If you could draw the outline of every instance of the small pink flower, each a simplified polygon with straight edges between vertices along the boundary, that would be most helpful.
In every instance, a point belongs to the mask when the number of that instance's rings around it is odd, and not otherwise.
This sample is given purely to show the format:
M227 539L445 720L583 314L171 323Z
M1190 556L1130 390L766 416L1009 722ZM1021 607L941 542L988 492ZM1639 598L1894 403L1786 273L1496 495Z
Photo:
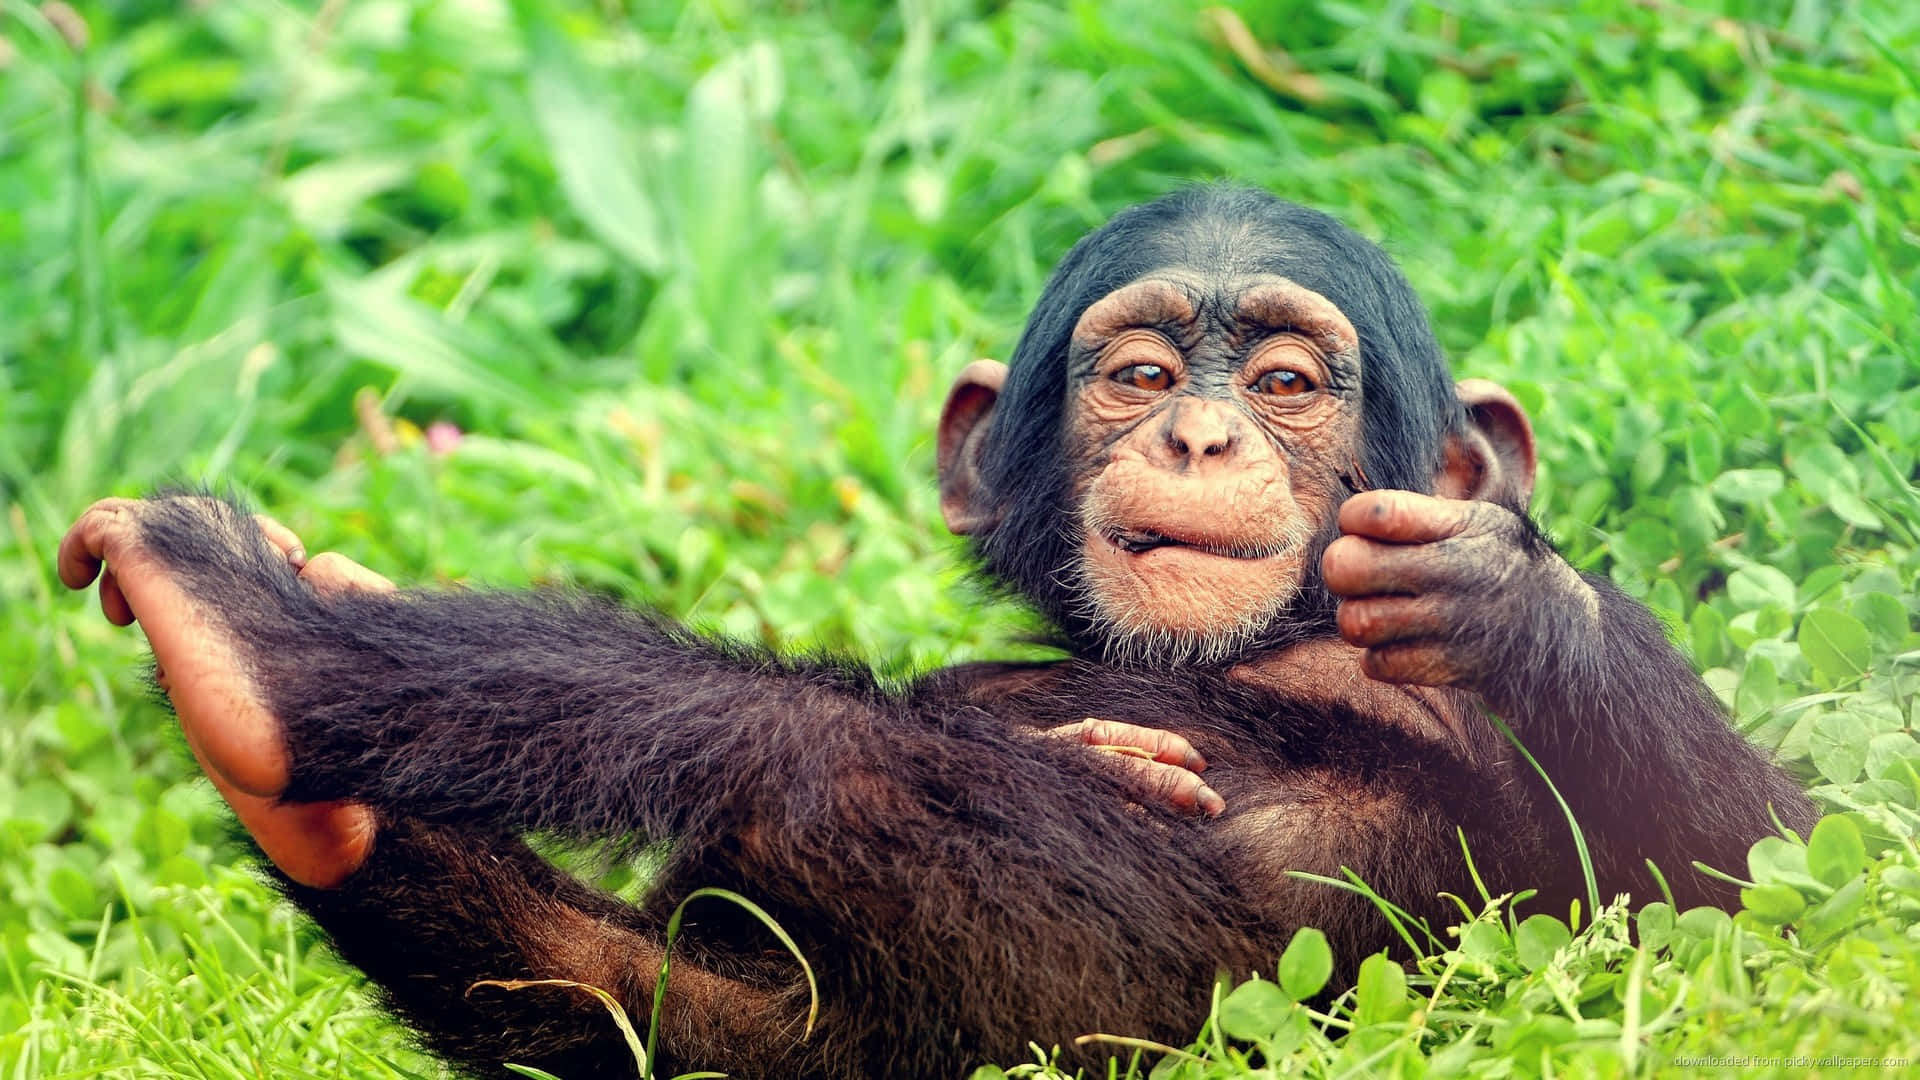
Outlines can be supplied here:
M443 456L452 453L463 438L463 433L455 424L442 420L429 424L424 433L427 446L430 453Z

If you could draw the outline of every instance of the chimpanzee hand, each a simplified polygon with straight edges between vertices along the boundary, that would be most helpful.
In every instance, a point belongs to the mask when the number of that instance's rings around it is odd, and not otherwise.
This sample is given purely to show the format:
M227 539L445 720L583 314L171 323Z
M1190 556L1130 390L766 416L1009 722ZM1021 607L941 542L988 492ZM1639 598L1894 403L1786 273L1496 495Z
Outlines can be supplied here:
M138 517L152 503L109 498L94 504L74 523L59 546L58 571L68 588L83 589L99 575L101 604L109 621L124 626L138 620L154 651L157 678L175 706L187 742L198 763L267 856L294 881L317 887L335 886L358 868L370 850L376 823L368 807L348 802L284 803L277 798L288 785L288 763L279 724L264 703L220 622L180 586L142 545ZM289 572L320 591L348 588L393 589L390 581L330 552L308 560L296 535L270 518L254 518L270 543L288 558Z
M1198 776L1208 767L1204 757L1183 737L1172 732L1089 717L1078 722L1046 730L1043 735L1081 743L1113 754L1116 766L1124 772L1129 789L1142 804L1166 805L1181 811L1214 817L1225 811L1225 801Z
M1344 640L1367 649L1361 665L1368 676L1388 682L1460 686L1479 692L1498 708L1526 689L1513 684L1598 631L1598 596L1523 517L1493 502L1440 498L1408 491L1382 490L1358 494L1342 504L1337 520L1344 535L1328 546L1322 562L1323 581L1342 600L1336 621Z

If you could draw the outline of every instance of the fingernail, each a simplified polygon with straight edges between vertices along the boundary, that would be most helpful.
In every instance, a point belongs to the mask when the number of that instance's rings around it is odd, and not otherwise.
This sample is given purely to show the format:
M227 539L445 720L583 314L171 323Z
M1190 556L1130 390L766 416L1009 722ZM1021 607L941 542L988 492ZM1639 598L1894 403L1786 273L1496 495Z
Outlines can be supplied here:
M1196 773L1205 771L1207 763L1203 756L1196 751L1189 751L1185 758L1184 766L1187 770Z
M288 562L296 570L304 569L307 562L307 553L303 547L297 546L288 551L287 557Z
M1216 817L1225 811L1226 805L1222 797L1211 788L1203 786L1199 789L1197 797L1197 804L1205 815L1211 817Z

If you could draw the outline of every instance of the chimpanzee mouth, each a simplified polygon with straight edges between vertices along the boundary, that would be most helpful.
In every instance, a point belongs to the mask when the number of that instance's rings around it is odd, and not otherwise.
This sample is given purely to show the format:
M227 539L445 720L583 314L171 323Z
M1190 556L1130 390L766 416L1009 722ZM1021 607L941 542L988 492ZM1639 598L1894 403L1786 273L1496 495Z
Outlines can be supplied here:
M1165 548L1181 548L1217 557L1247 560L1267 558L1283 553L1286 545L1222 545L1186 540L1147 530L1114 527L1102 530L1101 534L1110 544L1130 554L1138 554Z

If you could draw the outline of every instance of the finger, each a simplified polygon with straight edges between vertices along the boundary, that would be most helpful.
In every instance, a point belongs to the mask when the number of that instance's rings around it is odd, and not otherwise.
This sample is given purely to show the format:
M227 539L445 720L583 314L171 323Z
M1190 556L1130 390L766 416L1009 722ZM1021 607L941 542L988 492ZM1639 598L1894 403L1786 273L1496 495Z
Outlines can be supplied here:
M1354 597L1381 594L1413 595L1460 587L1472 566L1473 540L1460 539L1419 545L1387 543L1349 534L1332 541L1323 554L1321 569L1323 584L1338 597Z
M1343 639L1352 645L1370 647L1419 639L1445 638L1452 628L1440 605L1427 598L1388 595L1344 600L1340 604L1336 618L1337 625Z
M282 553L296 570L302 569L307 563L306 551L302 543L293 531L275 519L263 514L254 514L253 518L271 544Z
M324 552L309 559L299 577L318 591L328 593L349 591L392 592L398 588L391 580L336 552Z
M110 622L118 626L126 626L135 622L135 616L122 590L112 569L103 569L100 575L99 598L103 613Z
M1462 673L1449 661L1446 651L1433 643L1403 642L1368 649L1362 659L1362 669L1371 678L1385 682L1433 686L1455 685L1462 682Z
M94 580L105 558L110 529L124 527L134 504L130 499L104 499L92 504L71 526L58 545L56 561L58 575L65 586L76 590L85 588Z
M1120 722L1090 717L1051 731L1093 746L1134 748L1145 752L1150 759L1196 772L1204 771L1207 766L1205 759L1187 739L1173 732Z
M1142 759L1121 759L1121 767L1130 775L1128 783L1144 805L1167 807L1184 812L1218 816L1225 808L1224 800L1194 772L1177 766Z
M1355 495L1342 503L1337 520L1342 533L1402 544L1431 542L1458 535L1469 526L1477 504L1469 500L1446 499L1404 490L1376 490Z

